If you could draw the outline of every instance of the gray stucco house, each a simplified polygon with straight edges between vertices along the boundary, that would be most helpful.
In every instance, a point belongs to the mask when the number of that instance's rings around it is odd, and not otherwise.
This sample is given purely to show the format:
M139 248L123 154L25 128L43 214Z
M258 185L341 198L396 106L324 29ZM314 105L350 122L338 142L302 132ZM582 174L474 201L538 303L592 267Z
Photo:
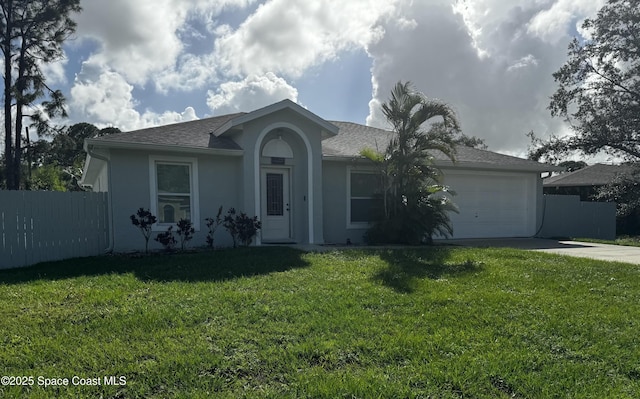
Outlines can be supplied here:
M280 243L287 242L319 244L361 242L369 222L369 206L374 199L375 175L371 164L359 155L364 147L384 149L392 132L353 123L328 121L288 100L284 100L258 110L115 134L85 141L87 156L82 182L96 191L108 192L111 206L113 245L117 252L144 248L139 233L131 224L129 218L139 207L149 208L159 219L153 230L162 231L182 217L193 220L196 232L192 245L204 245L206 233L205 218L215 216L219 206L233 207L250 215L257 215L264 224L256 243ZM451 215L455 238L490 237L523 237L535 235L541 221L542 203L542 187L541 172L556 170L556 167L492 152L459 146L455 163L436 153L436 164L444 171L445 181L457 194L454 200L461 212ZM220 228L215 240L222 245L231 244L227 232Z

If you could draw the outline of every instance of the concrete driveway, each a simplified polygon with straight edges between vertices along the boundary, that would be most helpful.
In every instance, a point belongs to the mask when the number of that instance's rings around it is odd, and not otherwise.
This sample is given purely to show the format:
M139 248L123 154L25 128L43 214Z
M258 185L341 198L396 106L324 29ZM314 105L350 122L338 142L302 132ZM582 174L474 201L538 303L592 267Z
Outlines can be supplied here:
M622 246L571 241L531 238L508 238L504 239L460 239L442 240L438 242L458 245L476 247L506 247L566 255L575 257L588 258L609 261L625 262L640 265L640 247Z

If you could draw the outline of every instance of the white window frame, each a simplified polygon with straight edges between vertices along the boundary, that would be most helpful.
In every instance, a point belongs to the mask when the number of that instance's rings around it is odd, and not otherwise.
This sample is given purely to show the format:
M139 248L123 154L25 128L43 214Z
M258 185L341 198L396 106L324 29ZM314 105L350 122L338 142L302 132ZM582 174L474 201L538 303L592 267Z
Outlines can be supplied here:
M368 228L372 226L373 222L351 222L351 199L373 199L376 197L351 197L351 173L367 174L371 174L376 175L380 173L376 170L372 169L366 169L348 166L346 179L347 183L346 196L346 223L347 229L364 229Z
M188 165L190 174L190 205L191 221L195 230L200 231L200 224L198 175L198 165L197 158L189 157L164 156L150 155L149 160L150 203L150 210L153 215L159 215L158 205L157 172L156 164L171 164ZM169 226L176 226L176 223L161 223L157 222L152 227L152 231L166 231Z

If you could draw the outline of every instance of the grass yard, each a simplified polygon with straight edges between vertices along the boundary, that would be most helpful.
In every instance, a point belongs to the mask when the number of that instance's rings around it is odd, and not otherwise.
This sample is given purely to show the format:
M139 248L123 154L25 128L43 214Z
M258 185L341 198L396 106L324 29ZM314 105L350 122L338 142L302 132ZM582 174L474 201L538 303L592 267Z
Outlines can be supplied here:
M3 375L33 377L33 385L19 386L0 385L0 397L147 398L271 397L350 398L637 398L640 394L640 266L578 259L517 250L436 247L429 249L395 250L351 250L312 255L287 248L254 248L204 253L133 258L123 256L88 258L41 265L26 269L0 272L0 360ZM38 378L68 378L70 386L39 386ZM73 386L73 376L89 379L98 386ZM104 376L117 377L107 381L127 384L105 386Z

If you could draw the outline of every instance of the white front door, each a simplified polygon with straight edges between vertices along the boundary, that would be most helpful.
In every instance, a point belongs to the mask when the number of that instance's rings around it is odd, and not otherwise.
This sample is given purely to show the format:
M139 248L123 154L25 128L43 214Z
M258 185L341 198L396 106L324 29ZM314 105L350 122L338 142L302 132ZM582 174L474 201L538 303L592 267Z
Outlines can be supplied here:
M285 168L263 168L261 181L262 223L261 235L263 241L287 241L291 239L290 226L290 210L289 175L289 169Z

